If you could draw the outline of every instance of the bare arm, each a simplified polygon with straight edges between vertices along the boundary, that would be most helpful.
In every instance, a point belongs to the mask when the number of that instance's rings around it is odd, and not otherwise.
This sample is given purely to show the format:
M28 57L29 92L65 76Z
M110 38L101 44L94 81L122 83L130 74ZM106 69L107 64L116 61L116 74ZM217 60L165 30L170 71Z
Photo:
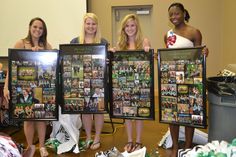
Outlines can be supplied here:
M167 46L167 34L165 34L164 37L164 41L166 48Z
M9 81L9 73L7 69L7 72L4 84L4 90L3 91L4 97L8 104L10 97L10 95L8 87ZM23 49L24 48L24 44L23 40L19 40L19 42L18 40L14 46L14 48Z
M202 42L202 37L201 33L197 28L194 32L193 36L194 42L194 46L201 46Z
M4 97L8 104L10 97L8 88L8 84L9 82L8 81L9 77L8 70L6 76L5 80L3 94L4 92Z

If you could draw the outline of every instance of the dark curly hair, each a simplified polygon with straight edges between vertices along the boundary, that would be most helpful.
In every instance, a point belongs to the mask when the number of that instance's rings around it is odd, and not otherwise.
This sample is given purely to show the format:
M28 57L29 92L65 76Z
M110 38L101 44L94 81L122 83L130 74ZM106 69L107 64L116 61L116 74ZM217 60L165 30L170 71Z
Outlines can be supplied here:
M171 7L175 7L173 6L180 8L180 10L184 12L185 14L185 21L187 21L188 22L190 18L190 16L188 12L184 7L183 4L179 3L173 3L169 6L168 11L169 11Z

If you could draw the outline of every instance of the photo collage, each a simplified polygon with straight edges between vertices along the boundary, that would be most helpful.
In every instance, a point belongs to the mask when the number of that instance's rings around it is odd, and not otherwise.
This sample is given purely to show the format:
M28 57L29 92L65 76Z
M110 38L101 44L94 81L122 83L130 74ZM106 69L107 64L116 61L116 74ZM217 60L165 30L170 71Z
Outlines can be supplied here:
M162 122L173 123L178 123L188 125L200 126L204 126L205 110L205 106L203 101L204 99L204 88L203 77L205 77L203 73L203 61L201 57L194 59L196 60L189 59L165 60L161 60L161 53L160 56L159 68L160 80L160 88L159 86L160 92L160 111L161 115L160 117ZM174 52L170 51L169 53L173 53L175 56ZM163 53L168 53L167 51Z
M58 113L57 115L58 110L56 104L56 84L57 86L56 78L56 74L58 53L49 51L50 52L38 52L41 54L38 56L33 52L13 49L9 50L10 54L10 65L11 73L9 74L11 90L11 112L10 114L11 118L19 120L57 120ZM45 61L45 58L42 58L42 53L44 57L50 57L50 61ZM25 59L24 56L28 56Z
M8 67L8 57L4 56L0 56L0 83L4 83L5 81L6 76Z
M112 117L117 118L145 119L154 119L154 110L153 75L153 71L152 52L129 52L121 51L115 53L112 55L111 70L112 97L111 95L112 102L111 105L112 113Z
M106 109L105 105L104 82L104 78L106 66L105 61L105 55L99 54L64 54L63 57L63 85L64 99L63 112L68 113L104 113Z

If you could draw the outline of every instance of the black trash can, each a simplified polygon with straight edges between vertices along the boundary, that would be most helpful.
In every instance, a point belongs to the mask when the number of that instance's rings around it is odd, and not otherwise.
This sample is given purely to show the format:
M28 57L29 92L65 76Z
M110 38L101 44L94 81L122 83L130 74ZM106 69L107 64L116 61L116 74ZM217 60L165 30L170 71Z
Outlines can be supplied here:
M220 140L218 141L224 140L230 142L235 138L236 138L236 76L232 76L228 77L221 76L219 77L211 77L207 79L208 98L209 106L209 116L208 141L210 142L214 140Z

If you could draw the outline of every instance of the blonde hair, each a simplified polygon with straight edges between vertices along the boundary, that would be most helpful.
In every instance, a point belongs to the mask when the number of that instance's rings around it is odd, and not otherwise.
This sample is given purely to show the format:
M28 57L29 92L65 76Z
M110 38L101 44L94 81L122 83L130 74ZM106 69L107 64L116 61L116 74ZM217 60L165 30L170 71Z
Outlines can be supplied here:
M83 22L81 32L79 38L79 43L83 44L84 42L85 44L85 32L84 25L87 19L90 18L97 24L97 30L93 40L94 40L93 43L101 43L101 32L99 27L98 18L94 13L86 13L83 18Z
M143 43L143 38L141 29L138 17L134 14L129 14L125 16L121 23L120 35L118 39L118 46L120 50L128 50L128 36L125 31L125 29L127 22L131 19L135 21L136 25L137 33L136 31L135 44L136 49L141 49L143 48L142 41Z

